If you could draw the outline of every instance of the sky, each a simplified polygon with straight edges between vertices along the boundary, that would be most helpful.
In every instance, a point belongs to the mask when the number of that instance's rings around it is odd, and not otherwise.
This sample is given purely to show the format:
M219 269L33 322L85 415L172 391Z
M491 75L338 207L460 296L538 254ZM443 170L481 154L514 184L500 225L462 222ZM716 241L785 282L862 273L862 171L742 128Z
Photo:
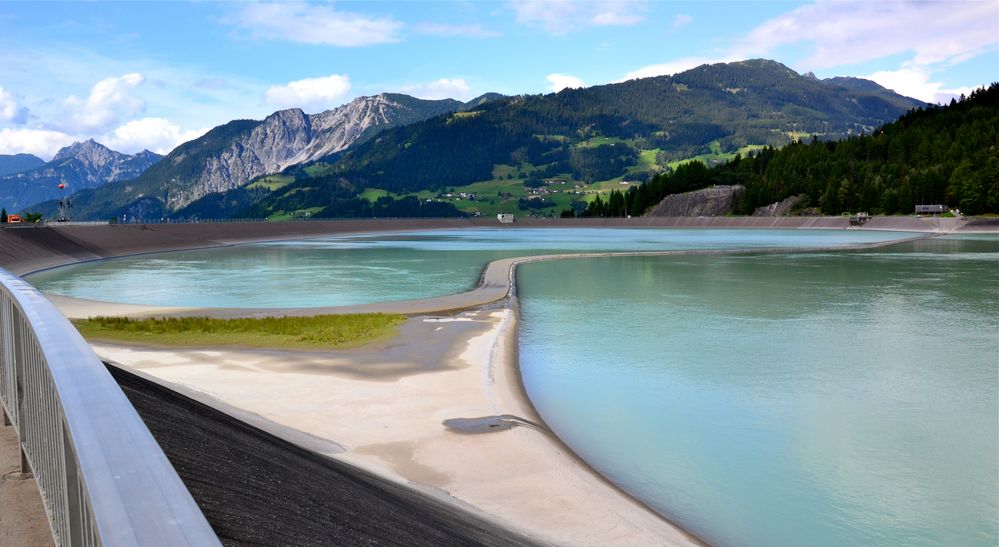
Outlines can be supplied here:
M90 138L127 154L147 149L162 153L232 119L260 119L277 110L299 106L309 114L331 109L360 96L396 91L428 99L452 98L467 100L487 92L534 94L675 73L703 64L757 58L774 59L801 73L812 72L819 77L848 76L868 78L902 94L930 102L941 102L999 80L999 0L907 2L882 0L681 2L632 0L510 0L504 1L298 2L0 2L0 154L31 153L47 160L61 147Z

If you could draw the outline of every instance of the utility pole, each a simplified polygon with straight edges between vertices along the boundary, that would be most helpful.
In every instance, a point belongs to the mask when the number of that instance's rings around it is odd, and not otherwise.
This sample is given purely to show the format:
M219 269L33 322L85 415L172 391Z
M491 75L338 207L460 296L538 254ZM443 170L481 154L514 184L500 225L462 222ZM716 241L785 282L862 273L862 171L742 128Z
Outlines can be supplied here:
M59 183L58 187L62 192L62 196L59 201L59 214L57 220L59 222L65 222L69 220L68 211L72 206L71 200L65 195L65 183Z

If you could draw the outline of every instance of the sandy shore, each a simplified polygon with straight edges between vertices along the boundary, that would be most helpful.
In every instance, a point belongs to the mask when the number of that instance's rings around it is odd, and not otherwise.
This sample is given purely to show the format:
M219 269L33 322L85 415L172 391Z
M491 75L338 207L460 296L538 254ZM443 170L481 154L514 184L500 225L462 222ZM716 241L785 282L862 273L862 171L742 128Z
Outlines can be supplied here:
M696 545L696 540L614 487L573 456L545 427L522 392L516 360L516 314L508 308L465 312L454 316L422 316L409 319L398 338L364 348L323 353L204 349L162 350L103 344L94 345L98 354L177 388L181 392L225 410L239 409L240 416L291 441L412 486L546 543L581 545ZM446 427L445 421L506 415L505 422L526 424L471 433Z

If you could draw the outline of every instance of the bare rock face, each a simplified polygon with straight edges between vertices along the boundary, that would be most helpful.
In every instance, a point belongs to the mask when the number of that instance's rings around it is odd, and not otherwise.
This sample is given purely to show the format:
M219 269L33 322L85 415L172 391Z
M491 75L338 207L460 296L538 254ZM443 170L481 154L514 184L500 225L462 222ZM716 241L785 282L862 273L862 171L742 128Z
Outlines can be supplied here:
M459 110L464 106L456 100L427 101L396 94L382 94L377 96L361 97L338 108L310 116L314 134L312 140L295 156L284 162L282 168L289 166L316 160L345 149L353 144L361 142L383 129L417 122L438 115Z
M297 108L274 112L250 131L234 139L219 153L208 156L196 179L188 184L177 184L169 197L169 208L180 208L208 194L223 192L239 187L261 175L278 172L290 166L319 159L342 150L373 135L383 129L414 122L461 108L463 104L454 100L426 101L402 95L383 94L375 96L361 97L335 109L310 115Z
M734 198L746 189L741 185L733 185L729 186L715 186L685 193L669 195L653 208L649 216L672 217L719 216L732 213Z
M793 209L802 202L808 196L802 195L788 197L782 201L773 203L766 206L756 208L751 216L773 217L786 216L790 216Z
M279 171L287 160L311 142L313 136L311 120L300 108L274 112L248 133L234 140L218 154L206 158L204 168L190 190L177 196L177 201L170 205L183 205L206 194L226 191L239 186L260 175Z

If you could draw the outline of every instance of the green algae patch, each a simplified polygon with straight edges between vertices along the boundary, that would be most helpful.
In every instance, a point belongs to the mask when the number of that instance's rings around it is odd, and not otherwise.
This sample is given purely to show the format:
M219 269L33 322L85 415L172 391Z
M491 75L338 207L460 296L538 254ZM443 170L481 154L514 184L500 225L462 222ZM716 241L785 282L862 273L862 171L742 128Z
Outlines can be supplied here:
M134 319L122 317L94 317L83 320L73 320L73 324L87 340L170 346L233 346L290 349L309 349L313 350L352 347L388 338L396 334L399 326L407 319L403 314L369 314L322 315L306 317L237 318L227 319L192 317Z

